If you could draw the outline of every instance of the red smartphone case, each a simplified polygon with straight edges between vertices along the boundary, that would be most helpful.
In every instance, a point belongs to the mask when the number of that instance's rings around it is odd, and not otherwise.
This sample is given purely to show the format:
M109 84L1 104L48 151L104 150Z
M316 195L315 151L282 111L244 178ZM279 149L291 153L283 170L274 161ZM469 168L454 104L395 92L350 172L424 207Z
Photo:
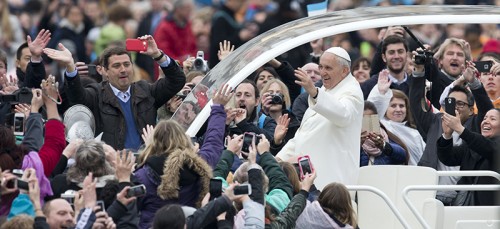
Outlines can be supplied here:
M126 50L129 51L134 51L138 52L143 51L147 51L147 46L148 48L147 41L143 40L135 39L127 39L126 42Z
M304 173L302 167L300 163L301 159L306 158L308 159L310 168L311 168L311 172L314 172L314 168L311 162L309 155L303 155L305 156L300 156L297 160L297 162L299 166L300 173L301 179L302 181L304 178Z

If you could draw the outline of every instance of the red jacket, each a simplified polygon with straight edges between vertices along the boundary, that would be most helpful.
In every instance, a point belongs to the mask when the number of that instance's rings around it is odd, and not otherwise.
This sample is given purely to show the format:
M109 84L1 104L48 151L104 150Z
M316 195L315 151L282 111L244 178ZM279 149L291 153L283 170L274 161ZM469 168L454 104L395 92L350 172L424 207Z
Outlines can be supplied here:
M167 17L166 19L162 20L155 31L154 38L157 44L158 48L162 50L165 54L172 58L172 59L177 60L181 63L189 56L196 57L197 47L196 42L196 38L193 33L191 27L191 22L188 21L184 27L179 27L176 23L172 17Z
M61 121L52 119L46 122L45 129L45 140L43 145L39 151L39 156L43 164L45 176L50 177L51 173L58 163L63 151L66 147L65 132L65 126Z

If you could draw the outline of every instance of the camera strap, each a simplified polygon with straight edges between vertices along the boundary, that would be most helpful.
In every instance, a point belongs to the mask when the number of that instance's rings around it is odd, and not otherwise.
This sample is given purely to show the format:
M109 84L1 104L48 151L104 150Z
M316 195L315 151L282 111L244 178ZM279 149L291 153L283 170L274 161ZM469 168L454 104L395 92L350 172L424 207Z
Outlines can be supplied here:
M54 98L47 93L45 89L42 89L43 94L53 101L55 103L58 105L61 105L62 103L62 98L59 92L58 87L58 82L56 82L56 83L52 85L55 89L57 93L57 98Z

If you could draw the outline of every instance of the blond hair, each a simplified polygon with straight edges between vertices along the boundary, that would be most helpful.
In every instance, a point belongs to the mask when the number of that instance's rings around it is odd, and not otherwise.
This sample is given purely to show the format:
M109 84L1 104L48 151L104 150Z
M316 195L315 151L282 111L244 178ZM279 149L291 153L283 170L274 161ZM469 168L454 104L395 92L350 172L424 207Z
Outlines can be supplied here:
M283 93L286 109L290 108L291 104L291 101L288 88L281 80L277 79L271 79L265 84L260 92L260 97L262 97L264 93L265 93L269 90L270 86L274 83L276 83L280 86L281 92L282 95Z
M464 40L456 38L447 38L440 46L439 48L434 55L434 58L440 60L442 59L445 53L445 50L451 45L456 45L460 47L464 52L466 61L467 60L471 60L471 56L470 49L466 48L466 43Z
M2 35L5 40L9 41L13 41L14 39L14 32L11 25L9 8L7 0L0 0L2 4L2 8L0 10L0 16L1 14L0 23L0 27L2 31Z

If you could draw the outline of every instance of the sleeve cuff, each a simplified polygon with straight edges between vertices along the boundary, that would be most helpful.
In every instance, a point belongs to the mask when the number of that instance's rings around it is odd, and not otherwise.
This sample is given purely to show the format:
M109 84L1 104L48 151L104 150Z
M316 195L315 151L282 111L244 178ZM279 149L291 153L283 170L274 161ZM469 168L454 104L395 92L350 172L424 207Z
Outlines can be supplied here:
M424 77L425 75L425 70L421 72L417 72L415 71L412 73L413 77Z
M161 63L159 63L160 67L164 68L162 67L168 67L170 65L171 61L170 57L167 56L166 61L165 61Z
M67 68L65 71L66 72L66 76L70 78L74 78L77 74L77 70L76 69L72 72L67 72Z
M476 78L475 77L473 82L469 84L470 89L473 90L479 89L481 86L481 82Z

